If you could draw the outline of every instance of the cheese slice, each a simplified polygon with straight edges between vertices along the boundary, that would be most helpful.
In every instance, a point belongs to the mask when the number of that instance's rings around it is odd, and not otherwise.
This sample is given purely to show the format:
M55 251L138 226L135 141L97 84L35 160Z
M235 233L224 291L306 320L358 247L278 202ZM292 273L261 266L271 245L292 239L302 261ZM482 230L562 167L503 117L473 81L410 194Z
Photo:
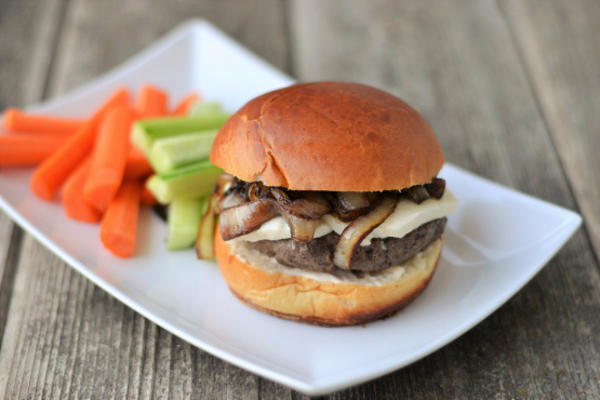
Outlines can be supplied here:
M370 245L371 239L391 237L401 238L418 227L433 220L447 216L454 212L457 206L458 202L450 190L446 189L441 199L430 198L419 204L407 199L399 200L393 213L361 242L361 246ZM236 240L245 241L274 240L290 239L291 235L289 227L283 217L276 217L264 223L258 230L236 238ZM318 238L333 232L340 234L349 223L340 220L332 214L328 214L322 217L315 233L314 237Z

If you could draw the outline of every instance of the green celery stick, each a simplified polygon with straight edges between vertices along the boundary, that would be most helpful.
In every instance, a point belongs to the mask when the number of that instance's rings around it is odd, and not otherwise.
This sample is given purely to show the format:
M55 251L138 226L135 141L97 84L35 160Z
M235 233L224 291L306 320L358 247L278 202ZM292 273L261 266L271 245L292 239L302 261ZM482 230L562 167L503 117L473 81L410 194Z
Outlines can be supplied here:
M208 160L204 160L191 164L187 165L165 173L156 174L149 178L146 184L147 187L161 204L167 204L179 199L196 199L202 197L207 196L213 192L218 176L222 174L222 170L212 164Z
M171 251L188 248L192 247L197 237L200 220L208 202L206 197L201 199L195 199L175 200L169 205L167 222L168 230L167 249Z
M209 156L212 144L216 135L217 130L196 132L161 138L155 140L149 155L149 160L154 170L159 173L167 172L183 165L200 160L205 159Z
M149 155L154 141L158 139L190 132L195 132L220 128L230 115L223 112L209 114L207 113L193 116L175 117L165 117L146 119L137 121L132 125L131 136L132 143L147 155Z
M204 115L210 115L222 113L224 112L220 103L212 101L206 101L202 102L197 102L192 105L189 109L188 114L189 116Z

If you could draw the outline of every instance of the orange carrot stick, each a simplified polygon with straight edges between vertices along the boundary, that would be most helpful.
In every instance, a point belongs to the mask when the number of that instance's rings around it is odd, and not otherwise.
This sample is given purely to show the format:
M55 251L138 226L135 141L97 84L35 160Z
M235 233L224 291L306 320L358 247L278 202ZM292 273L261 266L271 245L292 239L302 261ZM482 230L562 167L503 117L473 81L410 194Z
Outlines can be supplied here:
M152 193L146 186L144 183L141 193L141 197L140 200L141 204L151 206L157 204L157 201L155 197Z
M62 201L67 216L73 219L85 222L95 223L100 221L101 214L83 199L83 188L88 177L91 165L91 157L87 157L70 175L65 182L61 193Z
M85 122L84 120L59 117L53 117L36 114L30 114L14 108L9 108L4 112L3 123L4 129L8 131L19 132L53 133L56 134L71 134L80 129Z
M140 194L142 187L141 182L134 180L128 180L123 182L116 195L111 202L102 220L100 232L100 238L105 248L120 257L128 257L132 255L135 245L135 240L137 228L137 222L139 210Z
M41 162L54 152L64 143L67 138L62 136L40 134L14 135L0 135L0 166L21 166L34 165Z
M54 153L43 162L34 172L30 185L33 192L39 197L48 201L52 199L56 192L70 173L83 159L91 150L94 144L96 134L97 126L108 110L115 106L125 104L129 104L129 91L123 88L116 91L92 116L78 131L68 138L68 140Z
M128 155L125 170L124 179L135 179L144 178L150 175L153 171L151 166L143 153L138 149L132 146L130 146L129 154Z
M140 118L147 118L160 116L167 114L167 108L168 96L166 92L156 87L149 85L144 85L141 89L136 104L136 110L138 111Z
M89 175L83 191L84 200L101 212L105 210L117 192L123 179L129 150L129 134L134 115L133 111L129 106L115 107L108 112L99 127L92 158L92 163Z
M200 96L196 93L190 93L181 100L174 110L172 114L173 115L182 116L186 115L188 111L190 106L195 102L200 100Z

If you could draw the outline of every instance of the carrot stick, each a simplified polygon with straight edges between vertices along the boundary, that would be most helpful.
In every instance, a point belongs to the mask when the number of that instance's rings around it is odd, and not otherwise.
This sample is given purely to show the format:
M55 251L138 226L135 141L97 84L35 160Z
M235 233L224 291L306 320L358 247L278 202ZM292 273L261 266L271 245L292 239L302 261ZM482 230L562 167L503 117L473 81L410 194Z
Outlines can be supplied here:
M149 85L144 85L141 89L136 104L136 108L139 114L140 118L147 118L161 116L167 114L167 108L168 96L166 92L156 87Z
M152 193L146 186L144 183L142 190L140 200L141 204L151 206L152 206L158 203L155 197Z
M62 200L67 216L73 219L85 222L95 223L99 221L101 216L99 212L87 203L83 198L83 188L88 177L91 166L91 157L87 157L66 180L61 193Z
M4 112L3 123L4 129L8 131L19 132L53 133L56 134L71 134L80 129L85 122L84 120L59 117L53 117L36 114L30 114L14 108L9 108Z
M134 180L128 180L123 182L116 195L112 200L102 220L100 232L100 238L105 248L120 257L128 257L132 255L134 250L140 199L140 194L142 187L141 182Z
M54 152L68 139L62 136L38 134L16 135L0 135L0 166L21 166L34 165L41 162Z
M116 91L92 116L79 130L75 133L54 153L43 162L34 172L30 185L33 192L39 197L48 201L52 199L56 192L70 173L83 159L91 150L94 144L96 134L97 126L109 109L120 104L129 104L129 91L123 88Z
M145 178L152 174L153 171L151 166L143 153L138 149L132 146L130 146L129 154L128 155L126 164L124 177L127 179L132 179Z
M89 175L83 191L84 200L101 212L105 210L117 192L123 179L129 150L129 134L134 115L133 110L126 105L109 110L99 127L92 158L92 163Z
M196 93L190 93L181 100L174 110L172 114L172 115L183 116L187 115L189 107L195 102L200 100L200 96Z

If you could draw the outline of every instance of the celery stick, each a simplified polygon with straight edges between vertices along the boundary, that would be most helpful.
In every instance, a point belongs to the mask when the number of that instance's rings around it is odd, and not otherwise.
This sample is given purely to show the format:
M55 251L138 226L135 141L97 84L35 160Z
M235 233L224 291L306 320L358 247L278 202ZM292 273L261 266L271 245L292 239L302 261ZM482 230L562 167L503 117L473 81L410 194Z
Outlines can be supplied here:
M132 143L147 155L150 153L154 141L160 138L172 136L184 133L201 131L214 129L218 129L228 118L229 114L221 112L216 113L182 117L166 117L146 119L137 121L132 125L131 136Z
M181 199L194 199L209 195L213 192L218 176L222 174L222 170L212 164L208 160L204 160L178 168L172 171L153 175L147 182L146 185L160 203L165 204Z
M169 205L167 222L168 226L168 230L167 249L171 251L188 248L192 247L197 237L200 220L208 202L207 197L202 199L182 200L175 200Z
M207 158L210 153L211 147L218 130L211 130L184 134L156 139L150 152L149 160L154 170L159 173L170 171L177 167Z
M210 115L214 114L223 113L222 105L218 102L210 101L206 101L204 102L197 102L192 105L189 109L188 114L189 116L204 115Z

